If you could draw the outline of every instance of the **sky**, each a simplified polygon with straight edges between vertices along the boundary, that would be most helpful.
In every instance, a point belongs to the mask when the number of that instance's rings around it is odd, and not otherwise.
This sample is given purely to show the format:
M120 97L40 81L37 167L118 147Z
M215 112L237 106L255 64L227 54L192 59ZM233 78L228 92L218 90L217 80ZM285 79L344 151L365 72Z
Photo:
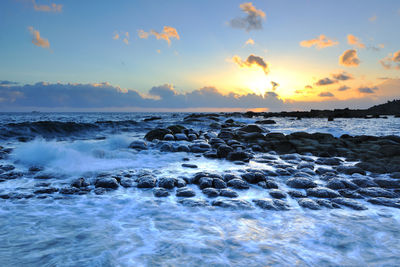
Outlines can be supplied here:
M55 111L93 110L116 111L231 111L254 110L260 111L307 110L314 108L364 108L400 97L400 0L370 0L322 1L318 0L244 1L227 0L213 1L148 1L121 0L117 1L86 0L1 0L0 8L0 111L50 110Z

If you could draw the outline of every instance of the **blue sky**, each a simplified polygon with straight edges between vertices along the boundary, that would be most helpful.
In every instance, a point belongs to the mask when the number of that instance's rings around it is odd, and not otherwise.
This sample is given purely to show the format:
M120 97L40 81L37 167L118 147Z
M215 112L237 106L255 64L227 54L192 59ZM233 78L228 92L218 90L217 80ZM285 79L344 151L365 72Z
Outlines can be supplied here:
M375 87L391 79L390 84L395 84L399 76L398 62L394 61L395 53L400 50L400 36L396 31L400 26L400 1L375 1L252 1L250 6L265 13L265 17L259 17L263 28L248 30L232 27L231 21L236 18L244 18L246 13L241 6L245 1L122 1L2 0L0 6L0 80L18 82L20 86L41 82L54 83L93 84L106 82L115 87L134 90L145 96L153 86L172 85L176 94L185 94L204 87L214 87L222 94L233 92L239 94L257 94L262 95L271 90L270 81L280 83L275 92L282 101L345 101L352 99L368 98L368 102L394 98L399 95L398 87L377 91L370 95L360 94L359 87ZM321 88L314 85L318 80L341 72L349 73L353 78L345 84L352 88L346 92L338 92L337 87L346 83L337 81ZM171 44L152 35L145 39L138 38L138 30L161 32L165 26L174 27L180 39L171 38ZM250 54L261 58L268 66L270 72L266 75L254 64L240 66L231 60L238 55L244 62ZM299 42L317 38L322 34L338 44L319 49L314 46L308 47L301 46ZM339 64L339 58L345 51L355 49L360 63L356 66ZM48 39L49 47L35 45L32 41L34 36L28 27L40 33L40 38ZM364 48L349 44L347 38L349 34L356 36ZM46 6L51 8L52 4L61 5L59 10L51 11L36 10ZM378 62L384 59L393 66L386 69ZM330 92L333 96L328 99L319 95L324 92ZM126 31L129 35L128 45L123 41ZM254 40L254 45L244 45L248 39ZM313 90L303 91L306 85L312 86ZM118 40L112 39L115 34L121 35Z

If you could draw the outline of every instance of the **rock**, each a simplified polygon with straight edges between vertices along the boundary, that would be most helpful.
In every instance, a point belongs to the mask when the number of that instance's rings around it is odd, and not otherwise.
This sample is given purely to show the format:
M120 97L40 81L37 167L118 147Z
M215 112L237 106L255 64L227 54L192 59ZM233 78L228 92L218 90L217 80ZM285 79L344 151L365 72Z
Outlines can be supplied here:
M176 135L175 133L175 139L179 141L188 141L188 136L187 138L186 134L181 133L177 133Z
M321 175L332 172L334 170L327 168L319 167L318 169L317 167L316 173L320 175Z
M362 169L356 166L340 166L335 169L340 173L343 173L349 175L353 175L351 174L358 173L364 175L365 175L365 171Z
M305 162L307 163L301 163L297 165L297 169L307 169L314 170L314 164L309 162Z
M378 186L372 179L365 177L358 177L360 178L356 178L352 179L352 182L360 187L366 188L367 187L378 187Z
M100 188L96 188L95 187L94 192L96 195L101 195L106 193L107 191L107 189L106 188L98 187Z
M343 160L341 160L337 158L318 158L316 162L314 163L322 165L328 165L333 166L340 165L342 161Z
M246 201L247 200L235 199L220 199L212 202L212 206L216 206L225 208L240 209L251 209L253 208L250 202Z
M265 132L265 130L259 126L254 124L250 124L248 125L243 127L238 130L249 133L253 133L255 132L260 133Z
M122 186L126 188L134 187L133 186L133 180L130 178L121 178L119 182L121 186Z
M223 180L227 182L234 179L242 179L238 176L233 174L226 174L223 176Z
M48 187L50 188L45 188L39 189L34 191L35 194L50 194L54 193L58 191L58 189L53 187Z
M38 187L48 187L52 184L51 183L41 182L42 183L37 183L33 186Z
M225 158L227 157L229 153L233 152L233 148L227 145L223 144L224 145L220 145L217 150L217 156L220 158Z
M37 172L42 171L45 169L43 167L39 166L32 166L29 168L29 172Z
M156 186L157 180L155 177L148 175L146 175L139 178L138 177L137 183L137 187L140 188L154 188Z
M163 143L160 147L160 151L163 152L173 152L174 150L173 146L171 145L173 144L167 143Z
M335 178L330 180L329 180L327 184L326 183L326 187L332 189L336 190L341 189L345 189L346 187L346 186L342 181L341 179Z
M191 168L198 168L198 166L194 164L191 164L185 163L181 165L182 167Z
M234 152L230 152L227 156L227 159L231 161L241 161L248 162L252 156L248 153L243 151L232 151Z
M145 122L147 122L156 120L160 120L162 118L160 117L149 117L151 118L146 118L142 120Z
M344 198L338 197L340 198L336 198L332 199L332 202L351 208L355 210L366 210L367 208L363 205L356 201L352 199Z
M221 189L220 192L220 196L232 198L235 198L239 196L238 193L230 189L226 188L227 189Z
M49 174L41 174L37 175L33 178L35 179L44 180L50 179L53 177Z
M381 197L392 198L396 198L397 196L396 194L390 191L377 187L370 187L368 188L361 188L357 191L362 195L364 195L372 197Z
M187 183L186 182L184 179L178 178L176 179L175 180L175 186L179 188L184 187L185 187Z
M375 178L374 181L377 184L381 187L384 188L389 188L393 189L396 188L400 188L400 180L396 179L386 178Z
M158 186L166 189L170 189L174 188L175 184L175 179L173 178L167 178L163 177L158 180Z
M264 139L264 135L260 133L256 132L252 132L254 133L245 133L240 135L241 137L242 138L247 141L252 141L260 139L262 140Z
M97 187L106 188L117 189L119 185L117 180L114 178L107 177L103 177L96 180L95 185L96 189Z
M179 145L176 149L177 152L190 152L190 150L188 146L186 145Z
M337 191L343 196L343 197L357 199L361 199L363 198L360 194L355 191L348 189L341 189Z
M267 180L258 182L257 185L263 188L268 189L278 189L278 185L274 180L268 179Z
M70 195L78 193L80 190L78 188L74 187L63 187L65 188L61 188L59 191L60 194L63 194Z
M147 143L143 141L137 140L138 141L133 141L129 146L129 148L140 150L146 150L147 148Z
M204 153L210 150L211 148L212 147L208 144L204 143L197 143L189 146L191 152L194 153Z
M209 188L207 187L212 187L213 185L213 178L207 177L201 177L199 181L199 185L200 189Z
M241 177L248 182L254 184L259 183L257 182L265 181L265 177L262 173L258 172L247 172L249 173L242 174Z
M281 190L277 189L273 189L269 191L269 193L271 197L279 199L286 198L286 194Z
M314 188L311 188L307 189L307 196L310 196L320 198L331 198L340 197L340 194L333 190L328 188L322 187L318 187Z
M217 189L213 188L209 188L211 187L207 188L204 188L202 191L202 193L206 195L211 198L213 198L219 196L219 191Z
M181 187L183 188L178 188L176 191L176 196L179 197L194 197L196 195L194 191L191 188L187 187Z
M194 207L202 207L207 206L209 205L207 201L200 199L181 199L177 202L185 206Z
M298 200L298 204L302 207L314 210L318 210L320 209L320 205L318 203L311 199L307 198L299 198Z
M230 180L229 180L227 184L230 187L232 187L236 189L249 189L249 185L245 181L241 179L235 179L237 178Z
M155 197L166 197L170 195L170 193L164 188L157 187L153 189L153 193Z
M395 179L400 179L400 172L394 172L390 174L391 177Z
M285 202L281 200L277 199L270 199L267 198L263 199L257 199L252 201L258 206L263 209L272 210L288 210L289 208L288 204Z
M145 136L145 139L149 141L153 141L155 139L162 140L166 134L172 134L172 132L168 129L157 128L157 129L152 130L148 132Z
M89 186L89 183L87 182L86 181L84 178L79 178L75 180L74 180L71 185L72 187L79 188L83 188Z
M163 140L168 141L174 141L175 139L175 137L171 134L166 134L163 138Z
M330 209L339 208L341 207L337 204L330 201L326 199L316 199L317 204L321 206L321 207L325 207Z
M173 134L182 133L184 132L185 129L186 131L186 127L185 127L181 125L172 125L166 128L171 131Z
M369 202L375 205L380 205L389 207L400 208L400 200L398 199L394 199L382 197L378 197L374 198L371 198L367 200Z
M289 187L301 189L313 188L317 186L317 184L310 179L309 178L301 177L294 177L289 179L288 179L286 183Z
M269 120L259 120L254 123L261 124L275 124L277 123L273 120L267 119Z
M299 191L291 190L287 192L289 193L288 194L293 198L305 198L307 197L305 193Z
M214 178L213 181L213 187L217 189L220 189L227 188L227 184L221 179L218 178Z
M8 164L10 165L0 165L0 169L6 171L10 171L15 169L15 166Z

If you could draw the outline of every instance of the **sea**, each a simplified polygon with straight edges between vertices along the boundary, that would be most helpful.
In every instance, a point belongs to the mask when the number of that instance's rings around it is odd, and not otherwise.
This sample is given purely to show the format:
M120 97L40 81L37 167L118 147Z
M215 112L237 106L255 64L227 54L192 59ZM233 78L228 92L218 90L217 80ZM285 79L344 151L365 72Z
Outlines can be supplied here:
M0 195L10 195L0 199L0 266L369 266L400 266L400 209L373 205L363 200L358 200L368 208L360 211L348 208L311 210L300 207L295 199L285 198L291 209L283 211L264 210L258 207L236 209L211 206L197 207L182 205L172 190L168 197L156 198L152 190L121 186L103 194L89 193L76 195L63 195L58 192L37 195L33 193L41 186L61 188L82 177L91 182L97 177L117 175L131 177L144 172L150 173L156 177L186 177L202 171L219 174L240 173L247 169L274 170L273 164L252 160L244 165L220 159L211 159L187 152L166 152L150 145L145 151L128 148L131 142L144 139L145 134L152 129L178 124L205 133L219 133L214 124L228 119L249 124L261 118L247 118L241 114L216 113L212 120L204 116L196 120L184 120L190 113L35 113L0 113L0 145L5 153L1 154L0 165L15 168L2 170L3 174L13 172L16 177L0 181ZM276 124L262 126L269 131L288 134L294 132L324 132L339 137L344 134L353 135L400 135L400 118L389 117L385 119L337 119L328 122L326 118L272 118ZM269 197L268 190L252 185L250 189L238 191L239 199L250 201L254 199ZM277 163L294 165L291 161L280 158L276 153L260 153L256 156L273 158ZM189 185L196 193L195 198L210 203L216 199L208 199L195 184ZM286 190L285 177L274 177L281 189ZM195 164L197 168L183 168L182 163ZM33 167L39 168L39 172L29 171ZM38 173L47 179L37 179ZM316 183L323 183L315 176Z

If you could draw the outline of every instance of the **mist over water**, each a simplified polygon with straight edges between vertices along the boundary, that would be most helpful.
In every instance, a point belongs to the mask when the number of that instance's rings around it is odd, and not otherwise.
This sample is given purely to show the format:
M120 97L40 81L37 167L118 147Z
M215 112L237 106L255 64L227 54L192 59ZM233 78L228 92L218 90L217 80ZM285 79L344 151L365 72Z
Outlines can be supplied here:
M400 260L399 209L373 205L363 200L359 201L369 209L358 211L349 208L312 210L301 208L295 199L287 198L290 209L286 211L263 210L255 206L250 209L227 209L212 206L202 207L190 207L180 204L174 188L170 196L163 198L155 198L151 189L127 188L121 186L117 189L98 196L92 192L82 195L62 195L58 192L45 198L0 199L0 266L249 266L396 266ZM209 159L184 152L161 152L156 146L139 152L128 147L132 141L141 140L148 130L179 123L197 130L209 130L210 121L181 123L185 114L102 113L76 114L60 113L46 114L0 114L0 128L17 133L9 137L3 132L0 145L13 150L8 157L0 160L0 165L14 164L16 172L23 172L23 177L0 182L0 194L11 192L25 194L34 192L36 183L45 182L60 188L70 184L75 178L84 177L91 182L100 174L121 176L147 172L159 177L191 177L197 172L204 170L215 173L240 173L249 168L275 170L275 167L257 160L259 155L246 166L223 160ZM270 131L287 133L299 131L332 133L335 137L343 134L358 135L363 134L380 136L389 135L400 135L400 119L338 119L329 123L324 119L306 119L296 121L285 118L274 118L278 124L266 126ZM257 198L269 197L267 191L252 185L249 190L238 191L240 199L250 201ZM74 128L68 127L28 126L32 121L46 121L62 123L74 122L82 126ZM44 169L38 173L49 175L51 179L39 180L27 170L34 165ZM196 192L195 199L208 199L197 186L187 185ZM276 155L264 152L263 156L275 157L277 163L292 164L287 160L281 159ZM287 177L276 177L280 189L288 189L285 183ZM183 158L199 167L195 169L182 167ZM163 119L146 122L142 120L155 115ZM250 123L256 120L238 117L234 120ZM26 137L23 143L19 141L18 137ZM12 122L22 126L8 125Z

